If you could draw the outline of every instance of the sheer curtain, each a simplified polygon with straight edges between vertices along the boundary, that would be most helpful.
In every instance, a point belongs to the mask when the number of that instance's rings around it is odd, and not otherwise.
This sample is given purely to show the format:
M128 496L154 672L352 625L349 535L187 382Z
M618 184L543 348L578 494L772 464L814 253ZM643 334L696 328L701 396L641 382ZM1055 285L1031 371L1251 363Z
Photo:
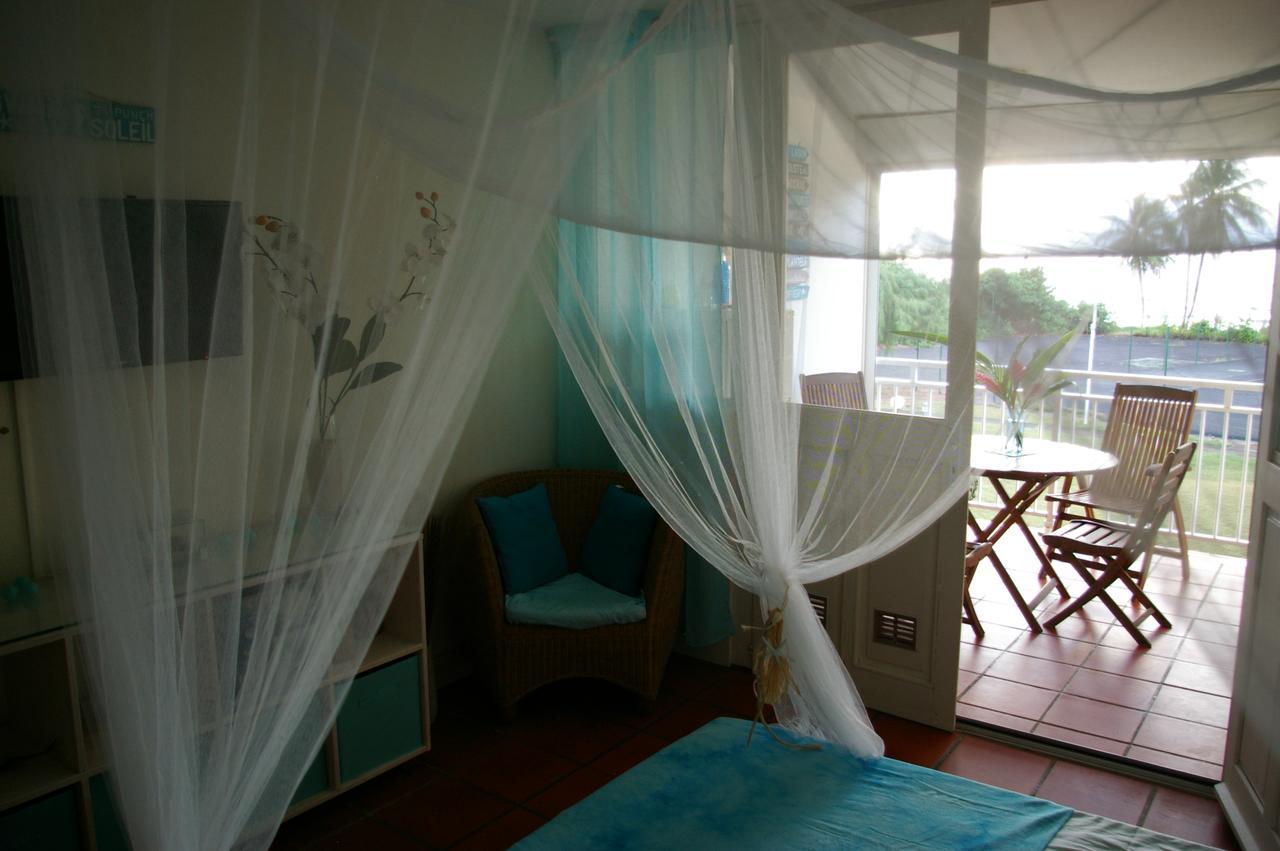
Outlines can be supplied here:
M523 6L470 11L447 3L136 3L57 2L6 7L0 40L5 91L4 204L14 295L29 332L17 392L29 469L35 572L50 595L66 588L83 628L84 657L105 760L133 847L157 849L266 847L337 711L401 575L518 287L545 243L557 165L547 152L573 144L572 121L532 120L553 104L550 46Z
M1243 0L1208 21L1188 2L1096 4L1086 33L1058 0L1002 11L990 61L957 55L951 3L938 24L909 7L868 19L828 0L675 0L661 5L581 0L188 2L56 2L7 6L0 32L2 186L15 301L26 329L20 399L37 574L51 587L68 586L81 621L94 702L127 829L136 848L265 847L332 720L423 521L517 286L536 280L568 361L614 450L667 521L716 569L785 613L785 647L795 682L779 713L791 725L871 756L881 751L849 676L808 604L803 585L853 569L907 541L964 493L967 464L972 328L953 320L944 418L799 406L796 381L811 328L800 300L821 287L849 288L857 308L841 326L865 353L879 260L907 255L955 262L953 302L972 298L979 224L942 191L899 209L891 243L879 191L888 175L931 169L974 175L986 160L1011 163L1245 158L1277 153L1277 49L1265 1ZM1097 235L1114 210L1100 203L1064 224L1052 194L1028 195L1021 229L981 234L988 254L1127 252ZM1175 227L1142 250L1194 253L1275 248L1275 202L1244 227L1208 237ZM1192 56L1168 83L1143 73L1154 44Z

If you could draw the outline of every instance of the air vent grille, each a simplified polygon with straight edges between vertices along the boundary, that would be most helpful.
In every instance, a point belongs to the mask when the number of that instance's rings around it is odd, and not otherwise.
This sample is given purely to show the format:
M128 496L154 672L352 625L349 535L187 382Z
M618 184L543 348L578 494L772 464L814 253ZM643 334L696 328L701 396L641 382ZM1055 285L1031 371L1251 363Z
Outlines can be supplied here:
M828 598L826 596L811 593L808 595L812 606L821 624L825 627L827 624Z
M874 611L873 641L911 650L916 650L917 630L917 618L908 615L878 610Z

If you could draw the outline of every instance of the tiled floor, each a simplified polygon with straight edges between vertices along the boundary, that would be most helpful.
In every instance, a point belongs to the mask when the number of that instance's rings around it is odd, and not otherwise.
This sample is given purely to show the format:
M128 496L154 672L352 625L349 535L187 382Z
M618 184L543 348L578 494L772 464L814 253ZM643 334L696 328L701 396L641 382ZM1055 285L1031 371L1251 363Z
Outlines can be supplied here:
M753 708L750 673L742 669L728 669L674 656L656 709L651 715L637 714L632 698L604 683L561 683L526 698L516 723L500 724L488 703L466 682L440 692L440 713L433 727L433 749L428 754L288 822L273 847L279 849L351 849L504 848L663 747L719 715L749 716ZM873 719L892 757L1053 800L1063 804L1223 848L1236 848L1218 804L1210 799L1018 749L970 735L944 732L882 714Z
M1220 779L1240 611L1244 560L1193 552L1191 576L1184 582L1178 561L1159 557L1145 588L1174 625L1165 631L1150 618L1139 627L1152 639L1152 650L1142 650L1096 601L1052 631L1033 636L989 563L980 566L971 590L987 635L979 642L969 627L962 627L958 714L965 719L980 721L1214 780ZM1011 535L1001 541L999 553L1028 599L1037 588L1039 566L1024 540ZM1074 595L1084 583L1067 564L1056 568ZM1042 621L1060 605L1053 594L1038 611Z

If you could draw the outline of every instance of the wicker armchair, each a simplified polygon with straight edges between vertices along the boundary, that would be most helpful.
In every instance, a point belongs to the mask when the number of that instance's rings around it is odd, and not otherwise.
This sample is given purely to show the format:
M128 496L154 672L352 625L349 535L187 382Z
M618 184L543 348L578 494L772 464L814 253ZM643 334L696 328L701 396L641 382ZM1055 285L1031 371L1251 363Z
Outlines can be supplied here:
M488 480L473 488L464 507L468 551L474 559L472 599L478 607L472 620L476 667L506 718L513 718L519 699L542 685L567 678L600 678L637 693L649 710L655 701L677 630L683 590L683 547L679 537L659 518L651 540L644 586L647 617L641 622L582 629L513 624L505 619L504 590L495 553L475 498L512 495L544 482L561 541L574 571L604 491L613 483L634 491L634 484L623 474L602 471L544 470L509 474Z

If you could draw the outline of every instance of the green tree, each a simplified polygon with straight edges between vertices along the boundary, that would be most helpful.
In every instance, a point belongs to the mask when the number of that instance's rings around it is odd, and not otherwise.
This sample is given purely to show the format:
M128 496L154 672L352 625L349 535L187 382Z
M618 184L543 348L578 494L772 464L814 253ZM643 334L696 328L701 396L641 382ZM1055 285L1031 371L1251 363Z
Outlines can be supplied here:
M900 341L895 332L903 331L944 336L948 331L949 297L947 283L919 273L899 262L884 262L880 267L879 323L877 341L879 345L886 346Z
M1184 311L1181 327L1186 327L1194 310L1206 255L1216 255L1235 246L1243 246L1260 231L1266 228L1266 216L1262 207L1249 194L1261 181L1249 179L1243 160L1201 160L1173 199L1184 246L1190 255L1200 255L1192 289L1190 263L1184 288Z
M1142 325L1146 324L1144 276L1148 272L1157 273L1170 262L1169 249L1175 244L1177 237L1177 223L1165 200L1149 198L1140 194L1132 200L1127 216L1109 216L1111 224L1100 236L1101 248L1119 254L1130 268L1137 273Z
M995 268L982 272L979 283L978 339L1008 338L1050 334L1058 336L1092 318L1093 304L1081 303L1075 306L1055 296L1049 288L1042 267L1014 271ZM946 282L915 272L902 263L886 262L880 265L880 286L878 343L884 347L903 340L899 332L907 333L911 342L919 342L921 336L945 337L948 331L949 291ZM1114 323L1104 305L1098 305L1098 332L1103 333L1114 328Z
M1075 308L1065 301L1056 297L1049 288L1042 268L1036 267L1011 272L1000 268L987 269L981 273L979 283L978 335L980 339L1048 334L1060 335L1075 326L1078 320Z

